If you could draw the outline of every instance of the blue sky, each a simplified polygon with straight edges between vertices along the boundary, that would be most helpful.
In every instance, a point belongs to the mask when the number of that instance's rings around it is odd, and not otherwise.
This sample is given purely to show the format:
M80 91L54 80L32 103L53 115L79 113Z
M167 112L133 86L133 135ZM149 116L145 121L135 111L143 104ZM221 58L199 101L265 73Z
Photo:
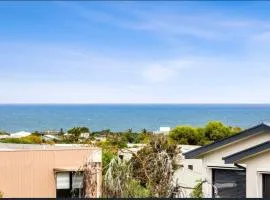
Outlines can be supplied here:
M239 1L219 2L212 1L202 2L179 2L141 1L113 2L61 1L13 2L0 2L0 103L270 103L270 2L243 2Z

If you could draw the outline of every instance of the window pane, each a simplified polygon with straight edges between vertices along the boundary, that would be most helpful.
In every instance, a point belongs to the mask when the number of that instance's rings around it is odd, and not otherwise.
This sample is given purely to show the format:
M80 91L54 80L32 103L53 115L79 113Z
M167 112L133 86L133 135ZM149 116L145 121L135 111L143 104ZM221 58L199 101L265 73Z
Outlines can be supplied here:
M69 172L60 172L56 174L56 188L59 189L69 189L70 187L70 176Z
M75 188L82 188L83 186L83 174L81 173L74 173L72 176L72 186L73 190Z

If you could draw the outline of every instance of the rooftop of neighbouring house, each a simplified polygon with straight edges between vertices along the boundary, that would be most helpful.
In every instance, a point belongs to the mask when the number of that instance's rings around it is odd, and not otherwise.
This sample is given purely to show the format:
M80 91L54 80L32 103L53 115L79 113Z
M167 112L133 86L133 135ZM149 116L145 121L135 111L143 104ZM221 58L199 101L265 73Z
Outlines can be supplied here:
M42 144L23 144L5 143L0 143L0 151L12 151L31 150L76 150L76 149L80 150L84 149L95 150L100 150L100 148L94 147L88 145L76 144L56 144L52 145Z

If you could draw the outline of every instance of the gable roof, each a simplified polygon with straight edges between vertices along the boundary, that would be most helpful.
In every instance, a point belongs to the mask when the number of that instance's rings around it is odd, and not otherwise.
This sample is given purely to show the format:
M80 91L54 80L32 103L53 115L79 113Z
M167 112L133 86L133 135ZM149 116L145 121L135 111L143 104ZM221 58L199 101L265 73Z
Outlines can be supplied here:
M245 130L238 133L234 135L223 139L212 143L201 147L191 151L184 153L185 158L188 159L197 158L202 155L208 152L226 145L237 141L245 138L251 136L258 134L262 132L269 132L270 134L270 126L264 123L262 123L258 125Z
M262 143L258 145L252 147L244 150L222 158L225 162L225 164L232 164L236 161L242 160L242 159L253 155L259 153L261 153L267 150L270 150L270 141L269 141Z

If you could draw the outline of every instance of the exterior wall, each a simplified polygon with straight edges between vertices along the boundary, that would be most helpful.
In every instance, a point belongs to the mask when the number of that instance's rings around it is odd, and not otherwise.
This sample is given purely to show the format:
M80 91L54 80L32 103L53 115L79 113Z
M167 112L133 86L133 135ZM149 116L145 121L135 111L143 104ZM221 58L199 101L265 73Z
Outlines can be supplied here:
M265 152L257 155L244 160L237 163L243 163L247 165L246 168L246 195L249 198L261 198L262 196L262 174L265 173L269 174L270 172L270 150Z
M202 179L202 160L200 159L185 159L183 155L181 155L180 164L183 166L175 172L174 175L173 180L174 178L174 184L177 184L186 187L190 188L194 188L198 182ZM189 145L179 145L180 148L181 146L181 152L184 153L193 149L199 148L201 146ZM190 189L185 188L187 189L182 189L182 195L178 197L190 197L191 193L194 190ZM188 165L192 165L193 166L193 170L188 169Z
M184 159L180 162L183 166L183 167L177 170L174 175L174 183L185 187L194 188L198 182L199 181L202 179L202 160L200 159ZM190 197L190 195L193 190L191 189L183 189L183 195L180 197ZM193 166L193 170L188 169L188 165L192 165Z
M240 151L256 145L264 142L270 140L270 134L268 133L262 133L260 134L246 138L245 139L228 145L214 151L208 153L202 156L202 175L202 179L207 181L207 183L204 183L202 187L203 189L204 197L208 197L211 198L212 196L212 171L210 167L208 166L217 166L221 168L224 167L234 167L234 165L230 164L224 164L224 160L221 159L224 157Z
M85 149L83 149L40 150L12 150L0 151L0 189L3 193L4 197L52 197L56 197L56 186L54 169L57 168L61 169L62 168L78 169L89 157L93 159L94 162L101 162L101 152L98 148ZM101 185L101 179L99 178L98 184ZM101 172L97 175L101 177Z

